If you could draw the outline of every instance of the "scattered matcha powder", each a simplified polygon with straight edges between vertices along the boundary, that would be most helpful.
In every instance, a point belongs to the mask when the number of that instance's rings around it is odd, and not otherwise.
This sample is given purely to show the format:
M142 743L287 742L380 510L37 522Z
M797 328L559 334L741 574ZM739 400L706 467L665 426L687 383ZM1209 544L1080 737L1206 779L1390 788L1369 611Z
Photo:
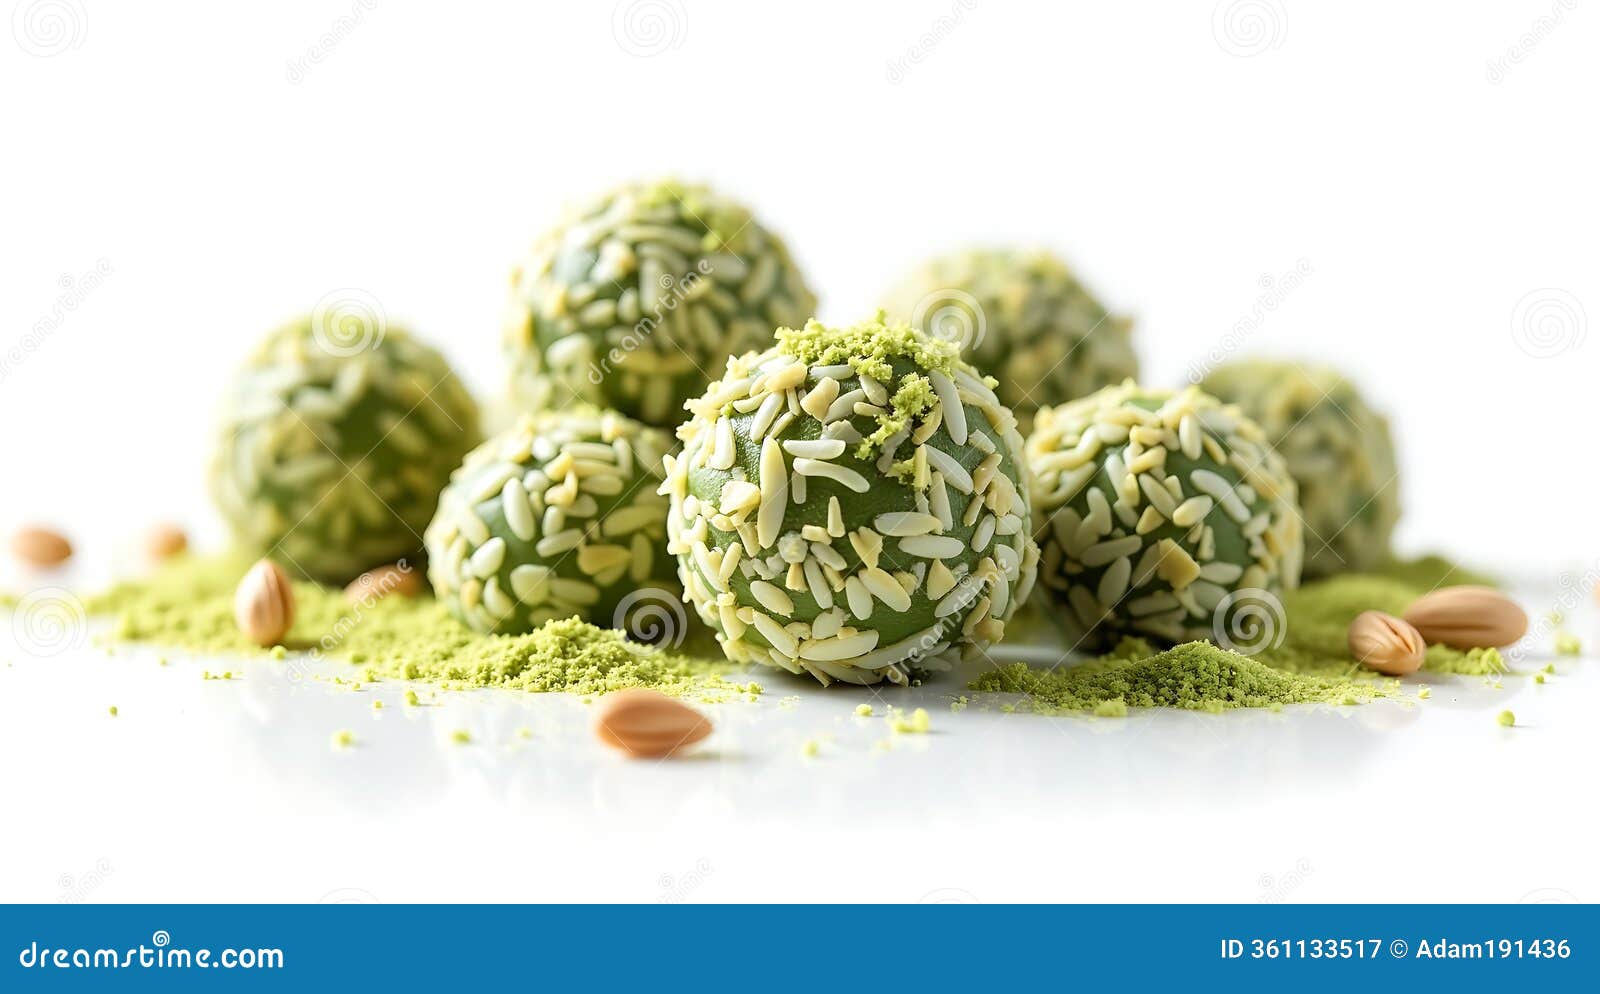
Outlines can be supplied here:
M1554 647L1557 654L1564 656L1579 656L1582 652L1581 641L1574 635L1568 632L1558 632L1555 637Z
M1497 717L1498 724L1504 727L1511 727L1515 725L1516 719L1514 713L1509 710L1502 710Z
M887 720L892 731L898 734L926 734L930 729L931 723L929 713L923 708L918 707L909 716L905 716L899 709L891 709Z
M336 748L347 748L353 745L355 740L353 732L348 729L341 729L333 733L331 740L331 744Z
M295 582L296 622L286 641L287 649L312 651L361 665L360 680L421 680L453 689L497 688L596 695L623 688L646 687L674 696L713 702L760 696L762 685L727 680L741 668L731 663L650 648L628 640L618 631L599 628L573 618L550 622L532 633L514 636L482 636L457 623L433 598L386 597L374 603L349 605L340 591L309 583ZM232 607L233 590L250 563L237 555L212 558L188 557L165 567L149 579L123 583L88 601L89 613L116 617L116 637L209 653L259 653L237 630ZM414 693L408 691L407 704L416 704Z
M470 732L464 729L458 729L453 732L451 737L453 742L457 744L471 744L472 738Z
M117 717L119 713L118 707L114 705L111 705L108 710L111 717Z
M873 713L873 705L864 703L858 705L854 710L855 715L863 717L870 717Z
M1161 652L1144 639L1126 638L1109 653L1073 666L1037 668L1018 663L996 668L972 681L970 690L1026 694L1020 705L1001 704L1001 712L1026 711L1043 714L1089 713L1105 717L1125 716L1129 707L1171 707L1215 713L1246 706L1280 710L1288 704L1317 703L1345 706L1395 696L1403 684L1360 667L1348 654L1348 624L1364 610L1378 610L1399 616L1413 600L1441 584L1485 582L1486 578L1436 557L1390 563L1375 574L1344 574L1307 585L1282 597L1287 618L1282 644L1247 657L1206 642L1189 642ZM1461 650L1436 645L1426 650L1425 671L1493 677L1511 672L1500 652L1492 648ZM1416 696L1426 700L1431 694L1423 687Z

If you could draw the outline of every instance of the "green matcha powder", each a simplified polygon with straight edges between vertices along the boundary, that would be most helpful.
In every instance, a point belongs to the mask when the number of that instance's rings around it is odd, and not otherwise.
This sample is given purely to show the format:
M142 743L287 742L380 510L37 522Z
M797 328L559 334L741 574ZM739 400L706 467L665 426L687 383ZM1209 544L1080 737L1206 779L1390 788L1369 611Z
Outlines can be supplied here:
M1075 665L1044 668L1017 663L998 666L971 681L971 690L1026 695L1014 709L1046 714L1077 712L1120 717L1135 707L1167 707L1214 712L1243 707L1275 709L1298 703L1355 704L1398 694L1401 682L1359 668L1347 654L1346 628L1355 615L1370 608L1400 615L1413 599L1438 585L1486 582L1442 560L1431 558L1392 564L1379 573L1345 575L1308 585L1284 598L1287 618L1283 643L1248 657L1205 642L1189 642L1160 652L1143 639L1124 639L1112 652ZM760 686L730 679L740 668L728 662L637 645L618 632L571 619L552 622L524 636L483 636L460 625L433 598L410 599L398 596L348 603L340 591L303 581L294 585L298 616L286 642L288 649L314 652L358 666L361 681L396 679L425 681L451 689L495 688L590 695L631 687L649 687L677 696L715 703L760 694ZM212 653L259 652L236 630L231 593L249 563L237 557L182 558L148 579L126 582L88 601L90 613L115 617L115 638ZM1494 649L1457 650L1435 645L1427 651L1425 671L1494 677L1509 670Z

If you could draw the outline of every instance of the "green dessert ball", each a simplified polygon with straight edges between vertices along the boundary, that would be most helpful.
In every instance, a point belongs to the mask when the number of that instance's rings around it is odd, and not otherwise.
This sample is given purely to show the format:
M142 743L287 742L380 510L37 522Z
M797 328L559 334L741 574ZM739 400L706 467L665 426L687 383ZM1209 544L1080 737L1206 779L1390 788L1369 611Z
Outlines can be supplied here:
M851 328L829 328L813 321L802 330L778 329L776 346L729 360L726 375L690 406L693 417L679 429L684 451L668 461L669 539L687 596L733 661L763 663L831 683L908 682L913 672L941 669L1002 639L1005 623L1032 588L1038 555L1028 527L1029 506L1016 419L981 375L959 357L955 346L885 322L881 316Z
M1201 388L1238 407L1260 425L1297 482L1305 529L1307 578L1320 578L1340 572L1370 570L1390 559L1392 533L1400 515L1397 461L1388 421L1370 407L1350 381L1332 369L1286 361L1256 359L1233 362L1217 368L1202 380Z
M999 379L998 396L1026 421L1038 407L1064 403L1138 375L1138 361L1131 342L1131 320L1111 314L1055 255L1041 250L974 250L932 259L891 292L885 309L931 335L958 342L969 361Z
M378 317L321 311L273 331L254 351L226 394L209 475L213 497L241 547L271 557L299 576L341 585L370 568L419 554L423 531L436 510L439 494L463 455L480 440L477 407L440 353Z
M665 551L667 500L657 493L671 436L613 412L582 411L525 415L513 427L469 453L441 497L437 516L426 532L430 580L436 595L465 624L481 633L524 633L552 620L576 616L602 626L625 627L630 606L643 596L658 602L671 597L661 588L673 586L673 560Z
M1089 644L1104 644L1126 633L1178 642L1210 638L1232 648L1238 643L1282 638L1283 611L1277 595L1299 585L1303 547L1293 479L1258 427L1241 413L1192 387L1178 393L1140 389L1130 381L1061 407L1041 409L1026 448L1041 555L1041 582L1065 602L1068 627Z
M582 402L617 410L648 424L673 428L681 419L684 402L700 394L730 356L768 345L773 327L800 324L814 313L816 301L782 241L755 220L747 209L702 186L662 181L625 185L581 207L535 244L530 257L515 273L504 344L512 367L511 393L525 411Z

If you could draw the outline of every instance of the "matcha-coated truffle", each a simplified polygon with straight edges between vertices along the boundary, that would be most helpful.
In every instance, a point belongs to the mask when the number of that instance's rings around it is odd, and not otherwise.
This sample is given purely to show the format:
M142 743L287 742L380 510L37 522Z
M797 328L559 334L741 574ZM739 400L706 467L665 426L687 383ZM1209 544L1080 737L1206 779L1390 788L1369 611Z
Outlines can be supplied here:
M270 556L298 575L341 585L369 568L419 554L423 531L435 512L439 495L462 456L480 440L476 404L439 353L397 328L366 317L356 340L347 341L352 314L321 313L278 328L259 345L226 394L210 471L210 489L241 547Z
M906 683L912 671L944 669L956 658L1001 640L1005 622L1027 596L1035 576L1037 552L1028 531L1029 506L1015 417L951 343L928 338L905 326L886 326L879 318L838 330L811 321L803 330L779 329L775 347L729 360L726 375L690 406L694 416L678 430L685 449L668 463L669 539L687 595L734 662L756 661L829 681Z
M975 250L934 258L904 280L889 296L886 308L893 317L910 321L928 334L958 342L967 360L999 379L998 395L1026 421L1038 407L1066 403L1138 374L1138 361L1131 342L1131 320L1110 314L1085 288L1062 261L1046 250Z
M672 558L665 553L667 500L657 493L671 436L615 413L586 411L524 415L514 426L470 453L441 497L438 514L426 532L430 580L436 594L464 624L483 633L524 633L550 620L577 616L603 626L621 626L614 616L629 595L648 586L674 586Z
M769 344L773 327L801 323L813 314L816 302L782 241L759 224L745 208L701 186L661 181L623 186L573 212L534 246L530 257L516 272L504 341L512 367L512 395L525 410L568 405L575 399L616 410L652 425L671 427L680 422L684 401L701 394L730 356Z
M1233 362L1216 369L1203 380L1201 388L1240 408L1259 425L1285 461L1298 486L1306 536L1305 574L1309 578L1373 568L1389 559L1391 535L1401 512L1395 451L1387 419L1370 408L1351 382L1332 369L1293 362L1257 359Z
M1027 444L1027 464L1033 476L1036 531L1042 550L1042 583L1065 601L1069 625L1094 645L1126 633L1180 642L1207 638L1227 644L1240 612L1267 612L1249 623L1282 625L1281 607L1270 606L1279 593L1298 586L1303 548L1294 482L1258 427L1241 413L1192 387L1178 393L1140 389L1130 381L1061 407L1041 409Z

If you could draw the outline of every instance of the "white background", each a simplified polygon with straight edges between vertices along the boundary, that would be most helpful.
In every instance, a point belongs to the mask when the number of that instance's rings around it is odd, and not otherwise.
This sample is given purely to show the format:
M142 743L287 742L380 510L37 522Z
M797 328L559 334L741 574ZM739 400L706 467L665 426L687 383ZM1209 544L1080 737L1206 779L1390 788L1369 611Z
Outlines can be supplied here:
M509 265L565 202L627 177L669 173L710 181L747 201L788 240L833 320L860 317L896 275L929 253L977 241L1052 245L1116 308L1132 315L1149 382L1174 383L1219 347L1328 359L1346 368L1395 422L1405 466L1403 548L1435 548L1527 579L1535 608L1600 563L1593 397L1600 368L1600 186L1594 181L1600 16L1575 0L1468 4L837 2L779 5L689 0L549 5L290 0L248 11L217 4L7 0L12 22L0 31L0 283L0 524L54 521L101 565L155 517L219 536L202 485L210 413L231 370L259 334L338 288L360 288L444 350L484 394L500 386L499 321ZM388 899L657 898L698 873L695 898L915 898L947 887L994 899L1257 899L1306 863L1294 899L1513 899L1545 887L1600 897L1594 854L1572 826L1591 823L1592 675L1569 678L1539 727L1499 732L1494 692L1465 686L1460 706L1316 716L1160 716L1122 726L934 713L947 734L868 760L881 729L843 726L831 760L801 766L794 750L855 703L803 688L801 706L728 712L755 762L646 772L591 755L572 702L457 702L474 722L525 707L572 733L564 745L468 762L431 737L458 715L393 721L356 755L329 759L327 730L369 718L366 704L258 678L223 686L124 656L0 670L0 767L14 788L2 831L21 835L0 861L0 897L47 900L105 860L116 868L93 898L307 899L351 887ZM102 717L112 689L136 708L112 729ZM1287 294L1272 285L1297 267L1309 274ZM1058 841L1060 853L1026 856L1022 844Z

